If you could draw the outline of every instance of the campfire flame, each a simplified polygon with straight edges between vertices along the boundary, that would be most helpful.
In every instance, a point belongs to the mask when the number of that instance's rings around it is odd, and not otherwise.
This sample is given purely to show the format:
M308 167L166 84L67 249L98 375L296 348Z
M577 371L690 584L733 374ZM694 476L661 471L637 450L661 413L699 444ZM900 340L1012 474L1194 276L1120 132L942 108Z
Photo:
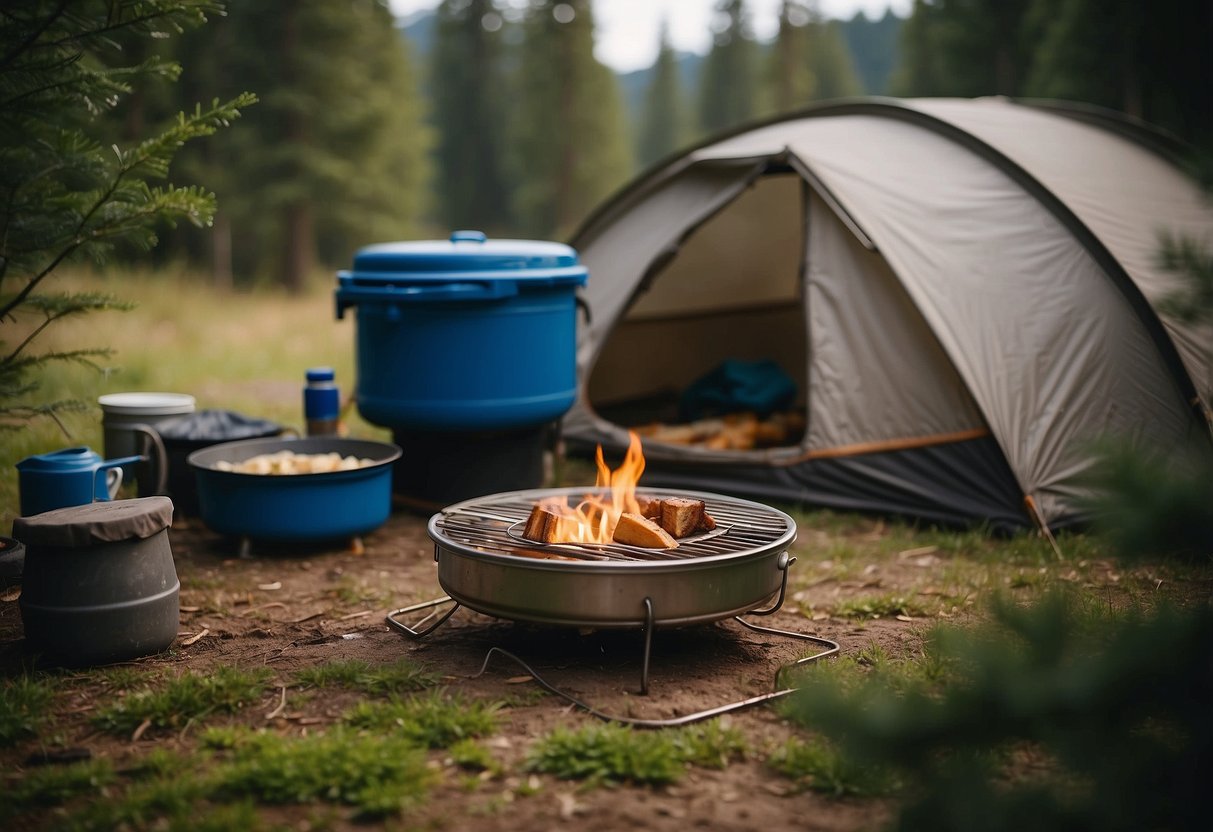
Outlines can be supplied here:
M559 518L555 542L564 543L610 543L620 517L624 512L640 513L640 508L635 496L636 488L645 466L640 439L634 432L629 431L629 446L621 466L612 471L605 462L601 445L597 447L596 460L597 472L596 487L606 493L587 495L577 506L569 506L561 497L542 502Z

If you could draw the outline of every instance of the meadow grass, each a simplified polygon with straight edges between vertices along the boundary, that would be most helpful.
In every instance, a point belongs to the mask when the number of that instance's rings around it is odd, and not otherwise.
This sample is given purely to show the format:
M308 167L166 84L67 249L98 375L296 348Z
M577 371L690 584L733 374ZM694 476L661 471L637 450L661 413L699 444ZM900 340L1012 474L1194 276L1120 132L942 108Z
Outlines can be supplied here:
M27 737L35 735L50 719L55 687L49 679L40 677L36 678L25 674L9 679L0 679L0 748L8 747Z
M465 739L489 736L498 730L500 703L471 700L439 690L402 699L393 697L385 701L361 701L343 716L343 722L353 728L401 737L420 747L431 748L447 748Z
M424 800L439 774L428 765L424 751L405 737L365 734L338 726L328 731L305 736L288 736L243 728L206 729L199 751L153 750L136 762L119 770L107 759L90 760L70 765L30 769L0 803L0 821L19 821L33 812L55 809L56 829L75 830L150 829L255 830L274 828L257 809L259 804L297 804L311 807L317 820L338 821L332 810L348 806L359 820L394 816ZM326 828L329 822L307 828Z
M97 728L116 735L129 735L145 724L151 729L182 728L215 713L232 713L260 699L272 674L268 668L248 670L231 667L220 667L206 674L187 672L174 679L150 682L141 689L130 692L99 711L92 721Z
M539 739L532 748L526 762L527 769L566 779L587 781L590 785L608 785L622 783L661 785L680 781L689 766L723 769L731 762L746 756L749 747L743 734L717 720L666 731L644 731L613 723L592 724L576 730L557 728Z
M402 659L386 665L372 665L363 659L338 660L300 669L293 674L294 683L305 688L341 687L369 695L396 694L407 691L416 691L435 684L436 677L408 659Z
M33 342L33 353L96 347L110 348L114 353L96 368L75 364L51 364L38 377L37 402L75 399L85 403L84 411L64 414L61 427L46 417L4 434L0 447L0 522L7 529L18 512L17 462L30 455L78 445L104 452L98 396L108 393L142 391L182 392L196 396L198 409L222 409L271 420L289 428L303 431L302 392L306 368L319 365L333 366L345 402L352 395L355 378L353 319L335 320L333 296L335 280L331 274L315 274L304 293L294 296L272 287L239 291L216 289L203 274L171 269L154 272L115 272L63 271L48 280L48 291L101 291L138 304L133 310L98 312L54 324ZM351 435L382 440L388 433L361 420L355 408L347 406L343 415ZM16 344L36 321L21 320L3 324L2 339Z
M869 796L887 794L893 789L894 781L889 774L873 766L856 764L826 740L816 737L805 738L794 736L775 748L767 758L766 763L768 767L801 787L836 797L848 796Z

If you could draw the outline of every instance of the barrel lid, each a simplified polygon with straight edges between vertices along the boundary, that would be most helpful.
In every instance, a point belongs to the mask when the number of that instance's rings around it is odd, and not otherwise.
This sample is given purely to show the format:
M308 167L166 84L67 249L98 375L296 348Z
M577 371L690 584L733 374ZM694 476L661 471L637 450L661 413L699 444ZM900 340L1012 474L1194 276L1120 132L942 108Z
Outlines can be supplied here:
M12 536L27 546L51 546L63 548L82 548L101 543L110 543L150 537L171 526L173 503L167 496L152 496L143 498L99 502L61 508L30 516L16 518L13 523Z
M98 401L103 411L116 415L145 416L158 416L187 414L194 411L196 403L195 397L189 394L162 392L131 392L100 395Z
M549 278L564 276L571 282L584 284L586 272L573 248L560 243L544 241L508 239L491 240L481 231L456 231L446 240L409 241L375 244L364 247L356 253L353 263L353 276L361 282L381 276L385 279L398 279L402 276L432 278L446 277L458 279L474 272L479 279L494 273L503 278L515 279L533 276Z

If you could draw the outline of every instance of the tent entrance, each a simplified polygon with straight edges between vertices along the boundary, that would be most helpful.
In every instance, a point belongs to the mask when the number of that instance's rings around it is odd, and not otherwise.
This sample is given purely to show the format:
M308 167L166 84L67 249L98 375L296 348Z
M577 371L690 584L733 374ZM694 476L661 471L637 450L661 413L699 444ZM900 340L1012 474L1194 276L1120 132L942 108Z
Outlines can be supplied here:
M807 369L807 335L803 284L806 223L804 181L797 173L787 172L761 175L747 190L687 235L673 257L640 288L606 341L588 378L587 394L593 410L614 423L648 432L653 439L681 444L688 441L720 449L745 450L756 447L799 445L804 436ZM687 390L727 362L760 363L765 380L782 375L796 390L772 412L743 411L721 419L701 408L688 408Z

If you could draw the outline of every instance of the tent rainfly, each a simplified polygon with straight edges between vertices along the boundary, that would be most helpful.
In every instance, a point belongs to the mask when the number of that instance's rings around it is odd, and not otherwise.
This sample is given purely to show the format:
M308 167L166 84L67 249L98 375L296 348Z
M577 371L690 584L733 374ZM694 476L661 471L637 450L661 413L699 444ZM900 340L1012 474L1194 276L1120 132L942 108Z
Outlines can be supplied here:
M1180 162L1182 148L1160 131L1108 112L1053 102L1018 103L1005 99L864 99L834 102L716 139L649 170L597 209L570 240L588 267L587 320L578 337L579 396L561 426L571 450L625 448L629 427L641 432L648 466L643 482L844 509L877 511L950 524L1057 528L1082 522L1096 439L1116 436L1150 452L1189 459L1213 453L1209 413L1213 375L1210 328L1170 315L1162 302L1181 282L1158 263L1161 233L1213 246L1213 206ZM694 431L724 424L710 418L688 423L686 391L728 363L762 360L796 384L786 421L795 430L770 446L696 441Z

